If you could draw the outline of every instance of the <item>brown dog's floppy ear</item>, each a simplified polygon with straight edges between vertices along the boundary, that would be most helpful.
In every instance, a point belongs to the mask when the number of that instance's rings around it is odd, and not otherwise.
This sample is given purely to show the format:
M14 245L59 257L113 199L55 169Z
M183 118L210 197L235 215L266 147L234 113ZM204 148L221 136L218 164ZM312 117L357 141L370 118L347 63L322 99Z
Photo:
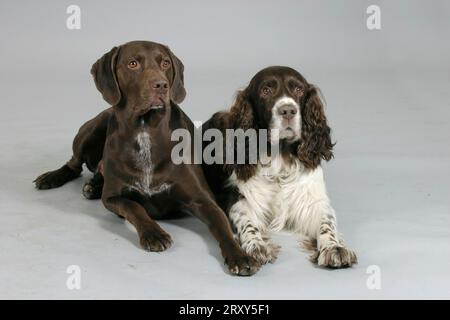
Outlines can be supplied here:
M301 162L308 168L313 169L320 165L322 159L329 161L333 156L332 150L334 145L331 141L330 128L327 123L327 120L325 116L322 100L319 95L319 89L313 85L308 85L307 91L305 97L302 108L302 124L301 128L302 132L301 140L297 148L297 154Z
M121 98L121 94L117 79L115 70L119 49L118 47L113 47L109 52L105 54L92 65L91 71L97 88L101 93L105 101L106 101L113 106L119 103Z
M184 66L180 59L174 55L170 49L166 45L166 49L169 51L170 58L172 61L172 69L174 73L173 80L170 91L170 96L173 101L177 104L181 103L184 99L186 95L186 91L184 87Z

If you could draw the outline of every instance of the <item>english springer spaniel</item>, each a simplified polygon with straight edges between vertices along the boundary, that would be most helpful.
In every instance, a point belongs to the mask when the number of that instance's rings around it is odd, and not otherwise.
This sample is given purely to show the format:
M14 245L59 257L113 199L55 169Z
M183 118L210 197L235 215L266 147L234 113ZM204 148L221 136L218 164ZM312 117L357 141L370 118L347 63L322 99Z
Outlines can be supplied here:
M333 268L349 267L358 262L355 253L344 245L337 231L335 212L331 206L326 190L321 163L322 158L327 161L333 157L333 145L318 88L308 83L300 73L289 67L276 66L263 69L254 76L247 88L237 93L236 101L229 111L216 113L203 125L203 130L213 128L225 131L229 129L264 129L274 133L277 128L278 135L279 153L265 158L258 157L257 163L203 165L209 183L215 194L220 206L225 210L233 226L235 234L244 250L263 264L275 261L280 247L271 242L270 233L283 230L288 230L302 236L309 249L314 251L310 260L321 266ZM273 143L273 136L263 143ZM258 149L262 145L259 140Z

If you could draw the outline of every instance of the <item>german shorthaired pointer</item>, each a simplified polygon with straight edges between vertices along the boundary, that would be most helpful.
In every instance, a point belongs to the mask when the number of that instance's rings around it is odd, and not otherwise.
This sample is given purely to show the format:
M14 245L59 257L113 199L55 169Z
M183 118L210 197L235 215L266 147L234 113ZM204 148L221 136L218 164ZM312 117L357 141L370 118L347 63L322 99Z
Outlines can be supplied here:
M139 236L141 246L148 251L164 251L172 245L171 238L154 220L174 217L185 211L192 213L205 223L219 243L223 257L231 273L239 275L253 275L259 268L260 264L242 250L234 239L227 217L216 203L204 177L201 165L187 164L176 165L171 160L171 151L174 144L171 140L171 133L178 128L184 128L193 134L194 127L191 121L176 104L182 102L186 94L183 81L183 63L165 46L153 42L135 41L114 48L98 60L93 66L91 70L97 88L112 107L106 110L82 126L73 143L73 155L70 161L60 169L43 174L34 181L38 189L48 189L58 187L80 175L84 162L94 174L93 179L84 186L84 195L89 198L101 198L106 208L134 225Z

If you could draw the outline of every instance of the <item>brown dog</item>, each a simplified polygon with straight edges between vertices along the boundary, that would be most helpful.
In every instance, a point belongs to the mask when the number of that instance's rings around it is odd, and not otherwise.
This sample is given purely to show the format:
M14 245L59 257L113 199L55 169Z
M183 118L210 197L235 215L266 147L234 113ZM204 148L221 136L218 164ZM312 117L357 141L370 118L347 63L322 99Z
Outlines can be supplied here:
M165 46L153 42L135 41L114 48L95 63L91 70L97 87L107 102L113 106L82 126L74 141L73 148L74 153L70 161L60 169L43 174L35 180L37 189L47 189L57 187L79 176L84 162L91 171L96 171L93 179L84 187L84 194L89 198L101 197L106 208L127 220L136 227L142 248L151 251L163 251L170 247L172 242L171 238L153 219L176 217L181 212L188 211L206 223L219 244L226 263L233 274L244 275L254 274L259 269L259 264L242 251L233 238L230 225L224 213L217 204L206 182L200 165L174 164L171 160L171 151L176 142L171 142L171 133L175 130L181 128L188 130L193 137L194 127L191 121L176 104L182 101L186 94L183 83L183 66L180 60Z

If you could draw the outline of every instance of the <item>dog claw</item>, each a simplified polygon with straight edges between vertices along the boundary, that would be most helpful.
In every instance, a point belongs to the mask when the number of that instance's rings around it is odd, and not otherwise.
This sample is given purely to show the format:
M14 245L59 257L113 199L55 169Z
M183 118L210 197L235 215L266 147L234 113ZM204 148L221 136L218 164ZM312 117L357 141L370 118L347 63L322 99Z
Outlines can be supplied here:
M150 229L143 232L140 237L140 243L143 249L147 251L156 252L161 252L166 250L171 247L173 242L169 234L162 230L154 229Z

